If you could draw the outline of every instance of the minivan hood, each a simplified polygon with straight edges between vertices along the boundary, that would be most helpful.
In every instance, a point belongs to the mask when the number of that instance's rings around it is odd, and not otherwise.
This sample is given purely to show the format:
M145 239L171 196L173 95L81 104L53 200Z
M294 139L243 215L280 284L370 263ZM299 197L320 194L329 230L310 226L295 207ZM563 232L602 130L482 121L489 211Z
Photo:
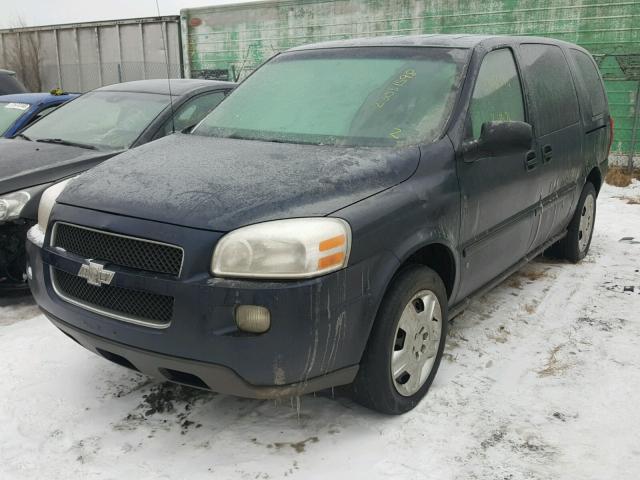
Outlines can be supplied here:
M18 139L0 139L0 195L22 189L54 181L81 172L102 161L113 156L119 152L94 151L77 147L29 141Z
M69 185L57 201L65 204L178 225L220 231L229 231L244 225L287 217L323 216L401 182L412 175L419 163L419 148L413 147L400 149L382 148L359 148L290 144L175 134L129 151L100 165Z

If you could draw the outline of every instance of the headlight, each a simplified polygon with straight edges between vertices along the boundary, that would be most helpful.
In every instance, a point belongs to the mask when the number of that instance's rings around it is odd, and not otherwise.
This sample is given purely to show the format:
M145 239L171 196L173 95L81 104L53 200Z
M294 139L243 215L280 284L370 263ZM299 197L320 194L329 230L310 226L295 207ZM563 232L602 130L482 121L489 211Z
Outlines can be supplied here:
M351 243L351 229L346 221L335 218L299 218L273 221L247 226L229 233L218 242L213 255L211 269L214 275L224 277L269 278L307 278L321 275L343 268L347 265Z
M74 177L68 179L55 184L45 190L42 194L38 208L38 225L42 233L45 233L48 224L50 215L57 199L67 185Z
M22 210L31 197L30 193L26 191L20 191L0 196L0 221L10 221L19 218Z

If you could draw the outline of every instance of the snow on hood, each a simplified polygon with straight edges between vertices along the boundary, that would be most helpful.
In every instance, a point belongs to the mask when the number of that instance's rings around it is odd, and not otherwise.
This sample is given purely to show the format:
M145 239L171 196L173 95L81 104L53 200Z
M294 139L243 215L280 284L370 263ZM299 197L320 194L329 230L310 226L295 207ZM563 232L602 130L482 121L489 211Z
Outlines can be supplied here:
M58 201L65 204L179 225L221 231L228 231L247 224L287 217L323 216L406 180L416 170L419 160L419 148L361 148L287 144L176 134L119 155L86 173L67 188Z

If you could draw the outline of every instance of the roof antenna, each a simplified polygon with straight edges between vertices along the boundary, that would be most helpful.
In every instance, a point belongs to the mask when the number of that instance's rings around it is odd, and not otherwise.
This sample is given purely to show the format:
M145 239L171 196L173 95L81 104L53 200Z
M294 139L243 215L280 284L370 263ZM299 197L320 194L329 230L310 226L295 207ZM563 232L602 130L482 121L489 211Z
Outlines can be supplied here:
M161 27L161 31L163 47L165 54L165 58L167 78L168 88L170 100L171 115L171 119L172 133L175 133L175 125L173 100L171 88L170 74L169 61L169 57L167 45L167 41L165 37L165 28ZM161 16L159 5L159 0L155 0L158 17L162 17Z

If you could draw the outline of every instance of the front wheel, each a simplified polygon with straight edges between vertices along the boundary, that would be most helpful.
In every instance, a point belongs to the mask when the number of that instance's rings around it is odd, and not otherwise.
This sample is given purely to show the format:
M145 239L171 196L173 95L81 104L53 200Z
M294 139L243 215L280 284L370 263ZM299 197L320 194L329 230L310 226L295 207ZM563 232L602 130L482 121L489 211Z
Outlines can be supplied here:
M413 409L426 394L433 381L442 357L447 332L448 318L446 290L440 277L432 270L423 266L413 265L401 271L392 282L386 294L377 317L353 387L355 399L365 406L386 414L401 414Z

